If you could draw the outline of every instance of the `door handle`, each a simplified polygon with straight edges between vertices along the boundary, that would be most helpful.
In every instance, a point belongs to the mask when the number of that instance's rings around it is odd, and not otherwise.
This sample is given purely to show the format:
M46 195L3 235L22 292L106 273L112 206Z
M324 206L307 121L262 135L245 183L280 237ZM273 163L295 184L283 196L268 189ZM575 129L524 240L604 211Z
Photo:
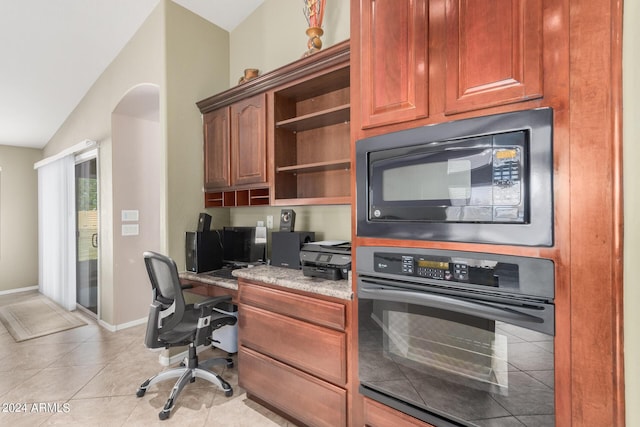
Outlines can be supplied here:
M93 233L92 236L92 246L95 248L99 247L98 246L98 235L97 233Z

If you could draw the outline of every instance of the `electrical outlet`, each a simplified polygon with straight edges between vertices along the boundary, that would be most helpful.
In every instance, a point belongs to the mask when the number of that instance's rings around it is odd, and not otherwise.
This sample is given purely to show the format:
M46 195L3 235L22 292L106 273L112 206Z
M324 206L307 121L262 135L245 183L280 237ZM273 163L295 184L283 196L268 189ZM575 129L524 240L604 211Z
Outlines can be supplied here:
M266 221L267 227L268 229L272 229L273 227L273 217L272 215L268 215Z

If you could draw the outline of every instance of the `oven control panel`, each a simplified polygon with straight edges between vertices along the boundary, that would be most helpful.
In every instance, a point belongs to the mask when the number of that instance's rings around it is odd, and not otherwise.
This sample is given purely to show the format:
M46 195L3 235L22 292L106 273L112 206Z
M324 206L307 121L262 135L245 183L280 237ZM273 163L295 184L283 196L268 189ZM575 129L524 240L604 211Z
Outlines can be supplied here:
M496 261L468 258L433 256L384 252L380 253L376 252L374 256L374 271L381 273L416 277L453 282L467 283L492 287L496 287L500 279L512 281L518 281L518 266L513 264L500 263Z
M375 246L361 246L356 249L356 258L357 274L361 277L368 277L374 279L383 279L409 286L435 286L454 289L472 289L476 291L487 291L493 295L524 296L552 301L555 294L555 266L553 261L548 259L489 253L422 248Z

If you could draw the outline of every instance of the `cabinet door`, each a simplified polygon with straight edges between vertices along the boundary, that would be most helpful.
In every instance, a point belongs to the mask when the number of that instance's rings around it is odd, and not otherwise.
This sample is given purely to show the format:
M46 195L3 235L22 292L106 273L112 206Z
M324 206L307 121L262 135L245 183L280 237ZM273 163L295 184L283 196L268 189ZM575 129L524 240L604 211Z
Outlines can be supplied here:
M246 347L240 346L238 355L239 385L250 394L274 406L290 416L301 421L303 425L322 427L342 427L347 426L347 393L345 389L333 385Z
M260 352L337 385L344 386L346 382L346 337L344 333L321 327L246 305L241 305L242 314L240 340L242 345Z
M360 66L361 124L363 128L384 124L411 120L428 115L428 0L361 0L361 36L360 40L361 62Z
M260 94L235 103L231 107L231 150L233 185L240 185L262 183L267 183L266 160L266 94Z
M446 114L517 102L542 96L543 82L542 55L542 0L486 0L482 1L462 0L446 0L446 44L447 48L446 79Z
M222 108L222 109L206 113L203 118L204 132L204 185L206 189L211 189L227 187L231 185L230 175L229 128L229 121L230 117L228 108Z

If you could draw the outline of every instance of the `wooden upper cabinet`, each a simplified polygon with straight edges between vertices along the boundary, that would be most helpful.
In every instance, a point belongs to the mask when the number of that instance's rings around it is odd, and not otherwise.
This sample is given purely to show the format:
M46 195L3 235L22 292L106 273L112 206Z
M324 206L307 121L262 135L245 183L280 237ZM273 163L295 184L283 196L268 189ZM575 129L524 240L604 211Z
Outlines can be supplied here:
M233 180L232 185L236 186L267 183L266 158L266 94L259 94L231 105L231 152Z
M449 114L516 102L541 97L543 93L543 33L543 21L542 0L446 0L446 100L445 113Z
M222 108L222 109L209 112L203 115L204 133L204 185L206 189L229 187L231 184L229 148L230 150L230 115L229 108Z
M360 68L361 124L362 128L417 119L428 115L428 0L362 0L360 4L361 10L361 28L360 45L361 61Z

